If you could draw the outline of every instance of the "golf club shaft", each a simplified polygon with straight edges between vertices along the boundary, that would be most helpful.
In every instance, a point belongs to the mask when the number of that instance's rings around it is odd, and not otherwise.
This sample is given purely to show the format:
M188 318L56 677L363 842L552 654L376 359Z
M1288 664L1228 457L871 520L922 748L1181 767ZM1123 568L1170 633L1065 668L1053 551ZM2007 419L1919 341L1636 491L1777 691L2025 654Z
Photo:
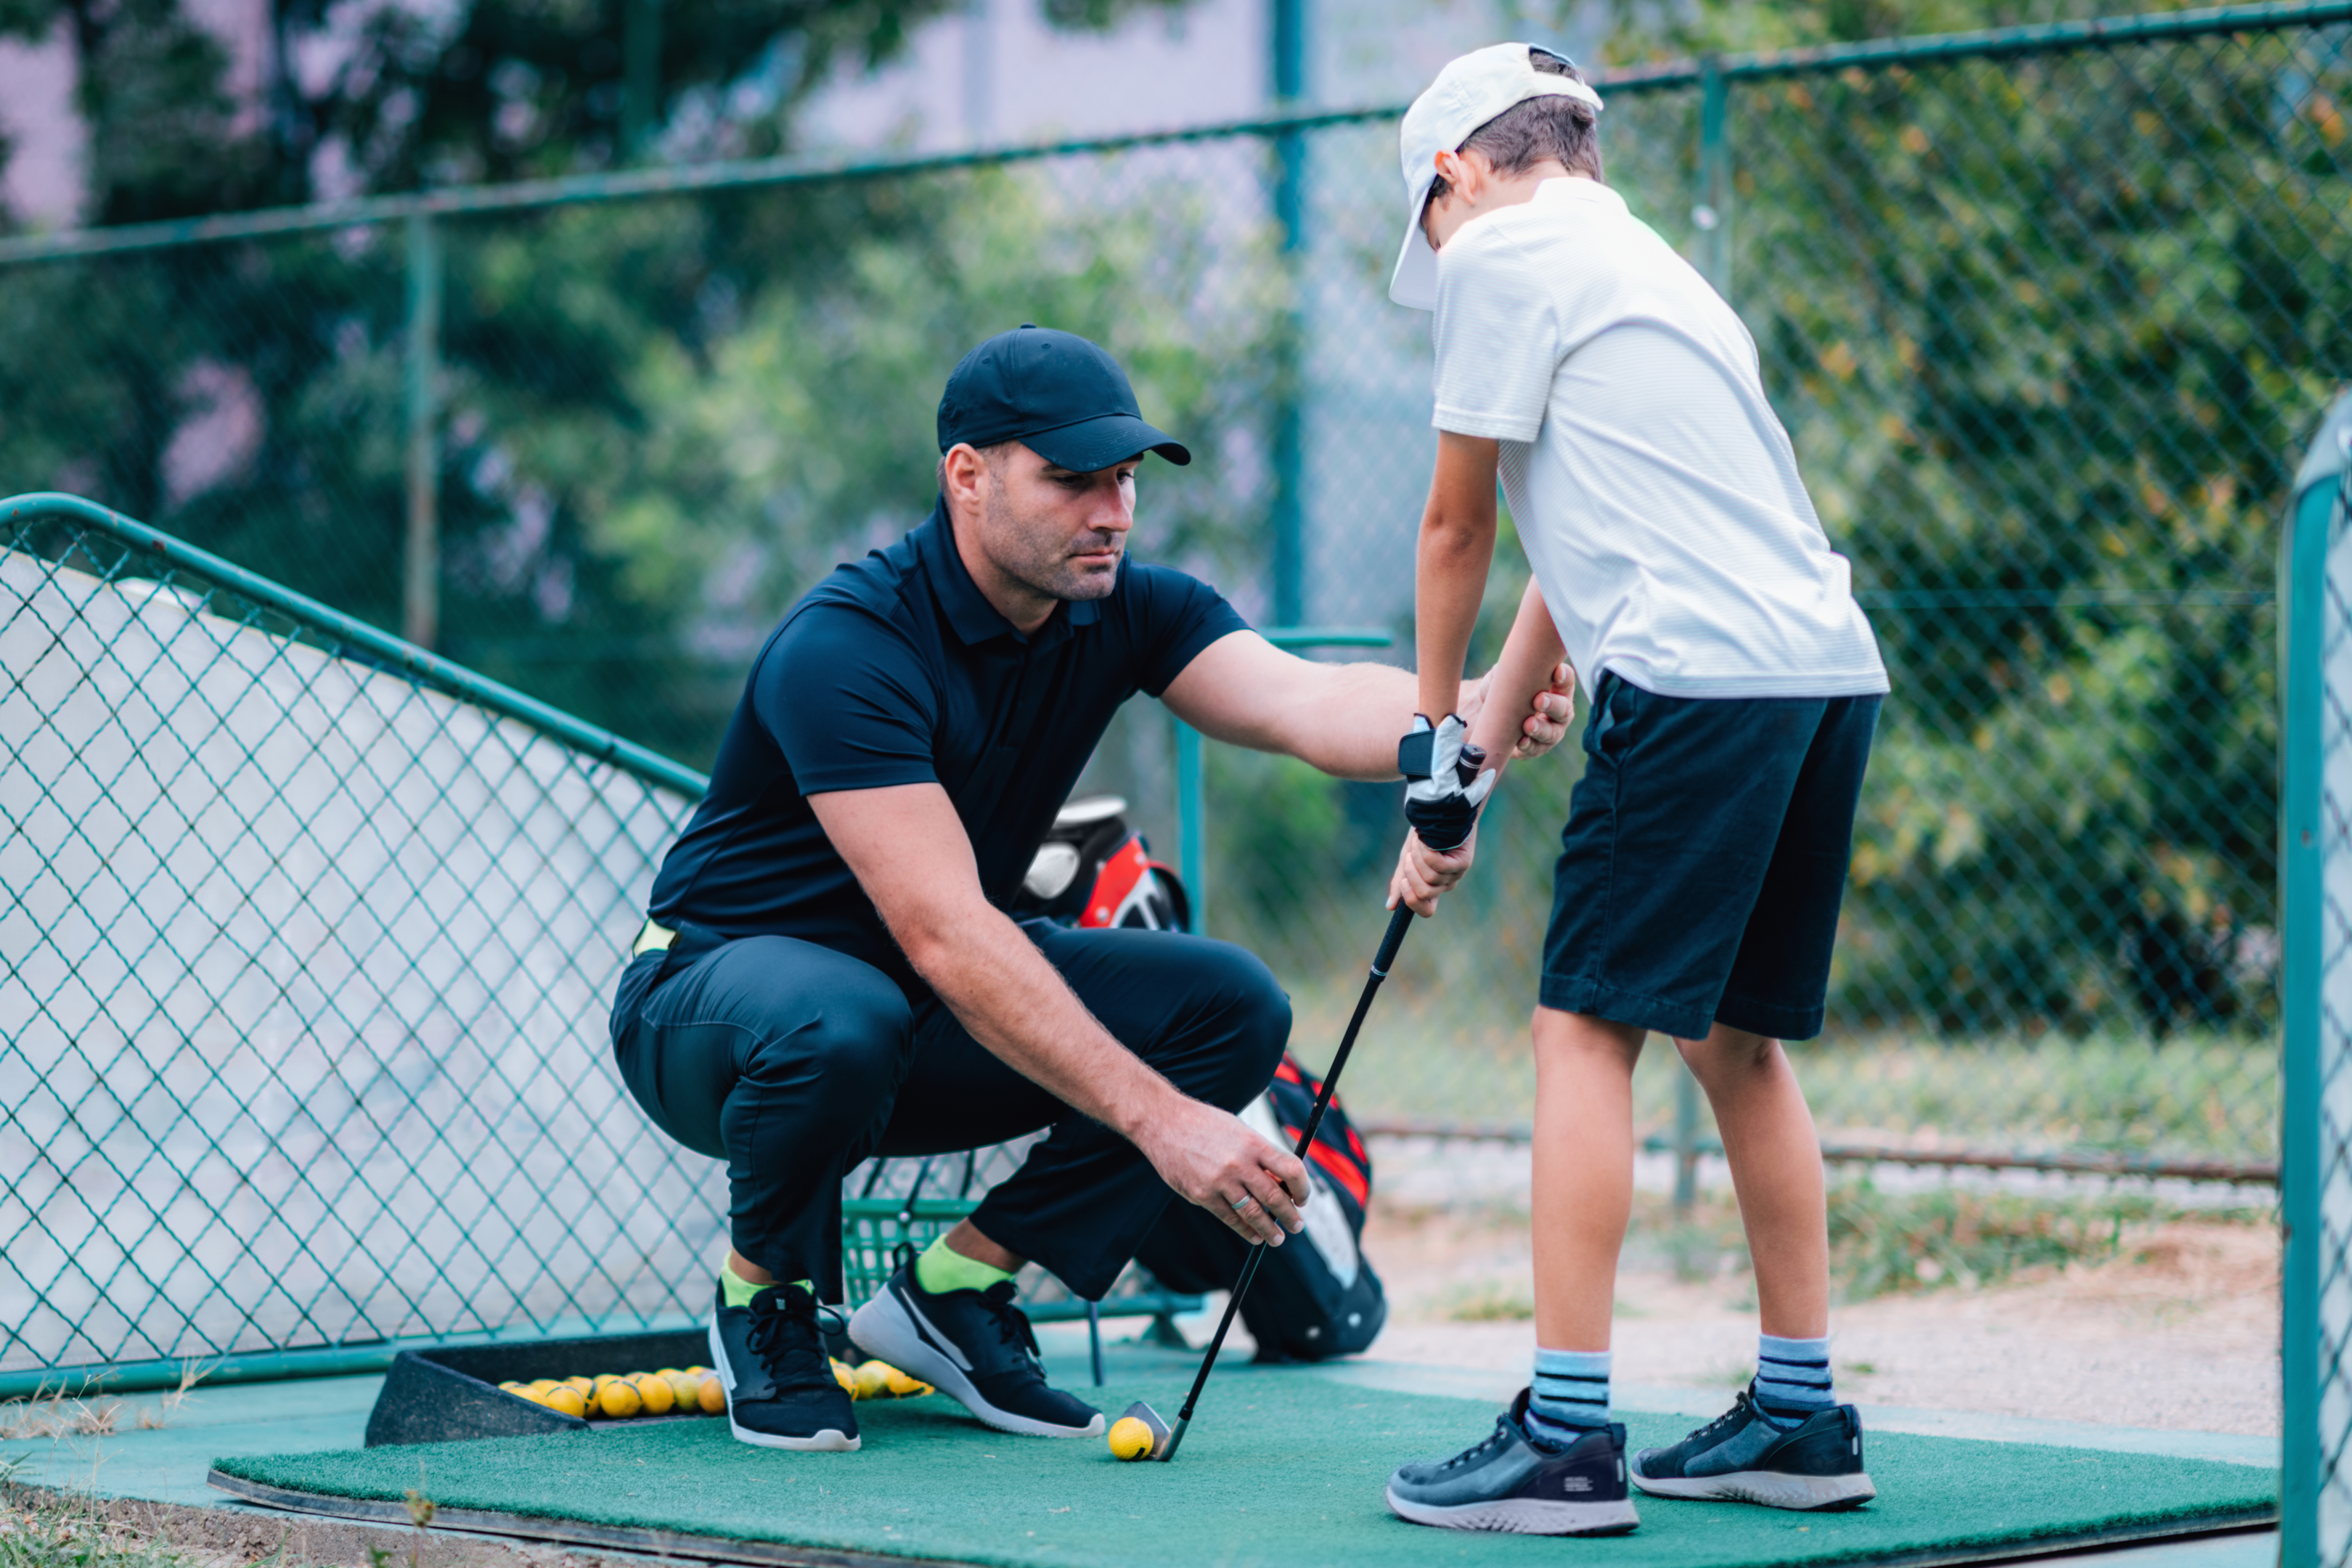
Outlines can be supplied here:
M1370 971L1369 976L1293 1153L1303 1161L1307 1155L1376 992L1387 975L1414 916L1411 907L1401 902L1394 911ZM1172 1458L1246 1292L1268 1248L1264 1242L1253 1244L1171 1436L1163 1458Z

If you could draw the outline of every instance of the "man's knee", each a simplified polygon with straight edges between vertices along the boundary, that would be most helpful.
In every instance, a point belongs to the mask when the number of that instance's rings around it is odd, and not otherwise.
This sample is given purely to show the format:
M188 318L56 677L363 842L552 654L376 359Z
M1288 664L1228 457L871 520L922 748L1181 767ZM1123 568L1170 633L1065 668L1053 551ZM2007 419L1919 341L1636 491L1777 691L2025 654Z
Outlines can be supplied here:
M1216 988L1222 1003L1220 1016L1225 1046L1217 1092L1207 1097L1227 1109L1235 1110L1270 1085L1289 1039L1293 1020L1290 1000L1264 962L1243 948L1216 943Z

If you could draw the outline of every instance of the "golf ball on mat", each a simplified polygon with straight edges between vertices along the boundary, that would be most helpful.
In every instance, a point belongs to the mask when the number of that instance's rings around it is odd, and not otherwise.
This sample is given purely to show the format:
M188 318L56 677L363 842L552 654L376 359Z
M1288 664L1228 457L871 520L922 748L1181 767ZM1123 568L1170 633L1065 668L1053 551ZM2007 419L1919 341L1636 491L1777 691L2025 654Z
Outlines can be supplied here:
M1150 1457L1153 1447L1153 1435L1150 1426L1139 1418L1129 1416L1115 1422L1108 1430L1108 1441L1111 1453L1121 1461L1138 1461Z

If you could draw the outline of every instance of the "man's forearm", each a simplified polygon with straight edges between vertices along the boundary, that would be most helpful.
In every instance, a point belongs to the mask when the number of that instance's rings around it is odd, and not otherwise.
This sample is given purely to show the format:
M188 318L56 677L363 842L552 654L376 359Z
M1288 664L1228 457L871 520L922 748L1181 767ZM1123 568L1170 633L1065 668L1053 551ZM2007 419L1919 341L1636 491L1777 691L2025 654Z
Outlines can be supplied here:
M1131 1140L1155 1109L1181 1092L1118 1041L1089 1014L1061 976L1010 918L984 905L953 921L953 931L894 932L912 964L978 1043L1056 1098Z

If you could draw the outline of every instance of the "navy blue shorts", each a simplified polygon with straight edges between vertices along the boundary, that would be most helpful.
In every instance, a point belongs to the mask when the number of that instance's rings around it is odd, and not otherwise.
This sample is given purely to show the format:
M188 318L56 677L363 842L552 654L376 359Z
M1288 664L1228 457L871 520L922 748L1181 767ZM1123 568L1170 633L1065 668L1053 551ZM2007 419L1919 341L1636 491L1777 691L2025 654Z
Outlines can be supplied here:
M1654 695L1604 672L1583 737L1587 770L1574 790L1555 875L1555 903L1545 947L1541 1005L1689 1039L1704 1037L1714 1023L1781 1039L1806 1039L1821 1032L1853 825L1882 698L1698 700Z

